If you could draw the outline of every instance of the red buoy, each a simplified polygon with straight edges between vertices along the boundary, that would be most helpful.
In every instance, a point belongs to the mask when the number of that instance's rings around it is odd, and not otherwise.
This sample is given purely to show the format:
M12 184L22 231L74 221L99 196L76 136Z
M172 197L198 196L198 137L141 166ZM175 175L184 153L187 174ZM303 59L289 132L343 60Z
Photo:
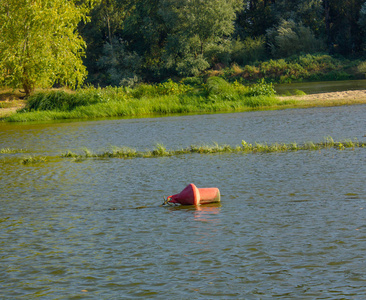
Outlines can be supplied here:
M182 205L199 205L220 202L220 192L218 188L198 188L192 183L187 186L178 194L172 195L167 198L168 202L173 203L178 203Z

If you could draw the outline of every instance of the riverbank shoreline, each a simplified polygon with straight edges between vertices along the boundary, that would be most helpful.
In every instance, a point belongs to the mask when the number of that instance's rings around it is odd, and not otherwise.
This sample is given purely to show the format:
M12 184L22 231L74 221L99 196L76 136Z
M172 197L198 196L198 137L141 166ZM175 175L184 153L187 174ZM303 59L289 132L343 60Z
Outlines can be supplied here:
M281 106L280 109L285 108L291 107L302 108L315 107L338 106L345 105L366 104L366 90L349 90L351 91L331 92L303 95L278 96L277 98L281 101L285 102L293 102L290 104ZM17 110L24 108L26 105L26 100L14 97L0 101L0 118L4 118L9 116L17 112ZM272 107L266 107L267 109Z

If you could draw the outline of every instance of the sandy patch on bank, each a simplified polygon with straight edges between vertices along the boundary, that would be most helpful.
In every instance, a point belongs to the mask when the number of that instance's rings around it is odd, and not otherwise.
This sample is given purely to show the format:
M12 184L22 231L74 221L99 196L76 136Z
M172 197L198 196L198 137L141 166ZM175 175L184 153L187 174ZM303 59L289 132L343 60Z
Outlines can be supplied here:
M278 97L282 100L295 99L295 100L304 101L320 101L319 104L320 104L325 101L339 102L339 104L342 104L343 102L348 103L366 103L366 90L351 90L353 91L332 92L326 93L312 94L301 96L284 96Z

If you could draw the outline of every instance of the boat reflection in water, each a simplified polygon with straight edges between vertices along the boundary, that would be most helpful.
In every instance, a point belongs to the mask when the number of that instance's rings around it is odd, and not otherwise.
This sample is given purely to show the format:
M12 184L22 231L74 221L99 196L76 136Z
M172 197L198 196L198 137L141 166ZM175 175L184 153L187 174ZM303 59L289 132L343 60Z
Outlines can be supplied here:
M205 205L197 206L194 207L195 211L194 212L194 220L196 221L209 222L218 222L219 220L219 215L221 208L221 204L219 201L218 203L214 203Z

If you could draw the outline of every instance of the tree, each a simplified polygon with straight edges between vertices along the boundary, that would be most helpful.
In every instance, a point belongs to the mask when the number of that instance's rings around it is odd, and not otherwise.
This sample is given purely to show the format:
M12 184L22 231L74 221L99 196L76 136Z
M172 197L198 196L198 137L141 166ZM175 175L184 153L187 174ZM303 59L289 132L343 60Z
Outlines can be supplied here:
M297 23L302 23L304 26L308 27L318 36L323 33L323 16L324 12L323 7L323 0L275 0L273 6L274 15L275 15L278 22L281 22L281 20L287 20L291 19Z
M2 0L0 8L0 84L17 88L22 87L27 96L37 87L50 87L56 83L69 86L74 88L82 83L86 76L86 69L82 62L85 47L85 43L76 30L80 21L87 21L87 16L91 3L89 2L78 5L72 0Z
M366 1L361 7L359 21L358 19L358 23L362 31L362 35L365 39L366 31ZM364 45L365 47L365 44Z
M126 48L125 43L121 40L115 39L110 43L106 43L104 46L103 53L104 55L100 57L97 63L103 69L106 76L103 82L113 86L123 85L124 86L132 86L138 82L140 78L141 59L136 52L129 52Z
M160 13L163 17L168 30L168 35L166 47L166 55L165 59L171 67L174 65L182 75L195 75L209 66L206 54L209 46L216 45L224 42L234 31L234 21L236 17L236 12L241 9L242 1L238 0L163 0L159 2L161 6Z
M244 9L240 12L238 14L236 22L236 34L240 36L240 38L244 40L245 38L249 37L253 38L263 36L266 34L266 30L271 27L275 25L275 20L273 10L272 8L275 0L244 0Z
M324 44L322 40L315 37L315 36L309 27L304 26L301 22L297 23L291 19L289 20L282 20L280 24L276 27L272 28L267 31L267 37L271 50L273 56L277 58L286 57L296 54L300 54L301 52L308 53L313 53L321 51L325 48Z
M106 75L108 71L100 61L101 60L110 59L105 57L106 53L110 56L112 60L115 60L114 53L115 52L114 45L116 41L121 39L125 20L129 15L133 9L135 0L98 0L98 1L90 12L90 20L87 24L81 23L79 27L79 31L87 45L86 52L86 56L83 60L88 72L87 82L100 85L112 84L109 80L110 76Z
M363 0L323 0L323 2L325 13L325 24L327 36L327 41L330 52L337 52L343 55L360 54L363 42L362 29L359 22L361 9L365 1Z
M162 79L164 76L164 67L161 59L167 36L167 28L163 19L159 12L159 4L160 0L137 0L135 4L134 9L124 22L123 39L128 42L128 50L137 54L142 58L141 65L146 80L151 81Z

